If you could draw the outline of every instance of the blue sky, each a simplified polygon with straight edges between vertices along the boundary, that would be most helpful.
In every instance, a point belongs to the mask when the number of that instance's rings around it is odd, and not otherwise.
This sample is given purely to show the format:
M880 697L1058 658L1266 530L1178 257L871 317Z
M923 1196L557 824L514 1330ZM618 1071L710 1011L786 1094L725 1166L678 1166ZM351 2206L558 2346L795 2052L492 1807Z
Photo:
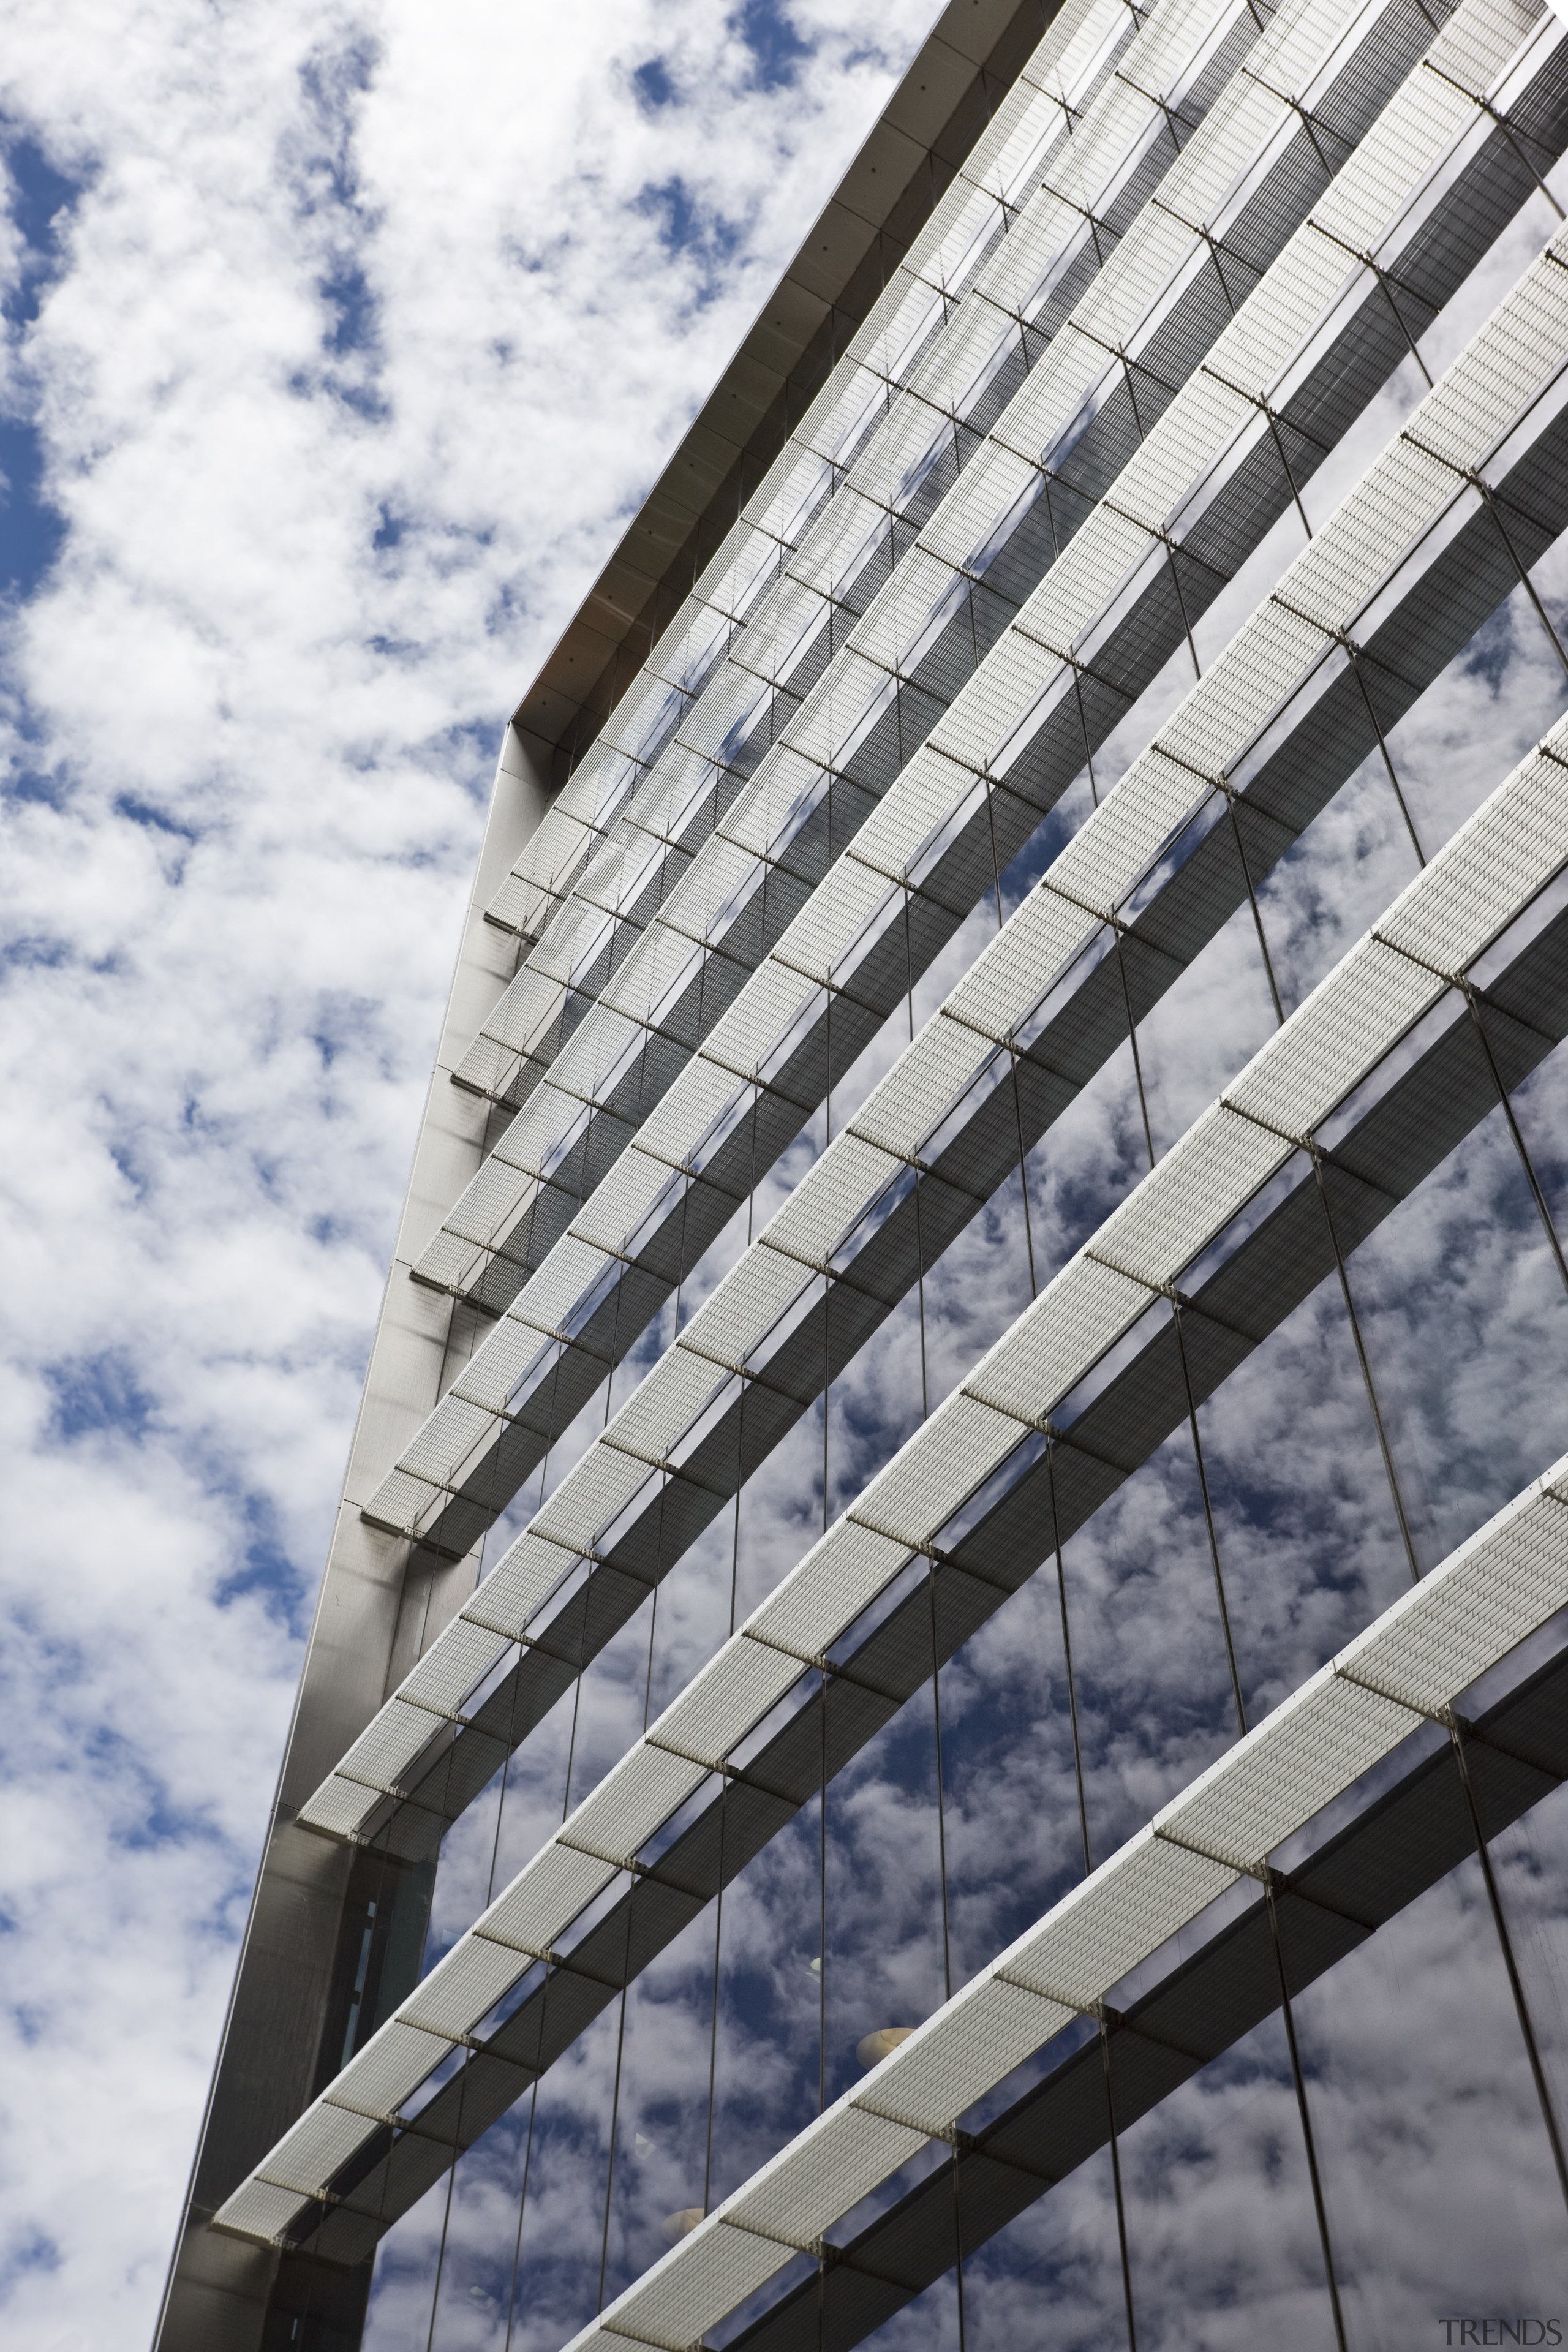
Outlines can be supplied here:
M5 1344L0 1383L6 1459L5 2009L0 2015L0 2331L24 2352L145 2343L174 2225L441 1011L501 723L858 144L930 16L928 7L591 0L583 9L313 5L236 13L160 0L109 31L84 0L20 0L0 70L5 345L0 386L0 725L5 733Z

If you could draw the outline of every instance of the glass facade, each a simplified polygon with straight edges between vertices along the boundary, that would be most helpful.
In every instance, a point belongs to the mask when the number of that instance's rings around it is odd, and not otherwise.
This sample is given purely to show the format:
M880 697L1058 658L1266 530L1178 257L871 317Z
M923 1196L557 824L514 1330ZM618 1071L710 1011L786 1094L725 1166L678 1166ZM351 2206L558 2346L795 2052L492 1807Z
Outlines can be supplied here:
M639 674L567 751L552 837L500 894L519 967L462 1068L487 1110L480 1164L415 1271L449 1318L440 1399L363 1508L401 1563L384 1704L301 1813L342 1858L306 2120L215 2194L213 2234L267 2250L246 2342L405 2352L553 2352L576 2339L724 2347L1322 2347L1562 2341L1568 2303L1568 1524L1483 1665L1432 1703L1369 1684L1399 1723L1282 1835L1223 1857L1227 1884L1095 1982L1031 1987L1051 2021L932 2123L877 2105L878 2069L1037 1927L1074 1911L1203 1776L1232 1768L1369 1629L1401 1623L1568 1452L1568 35L1538 5L1082 5L1017 19L963 124L963 154L765 467L740 482L708 562ZM912 2143L827 2184L816 2227L729 2221L844 2101ZM816 1638L767 1630L850 1529L886 1556ZM609 1791L659 1769L673 1793L611 1845ZM1258 1171L1188 1174L1220 1107ZM725 2234L767 2249L726 2288L685 2286ZM1068 1328L1084 1271L1129 1296L1086 1340ZM703 1726L746 1654L763 1695L721 1735ZM682 2336L641 2287L656 2273L703 2323ZM964 1458L965 1401L1012 1434ZM1404 1012L1352 992L1381 954ZM1167 1260L1136 1259L1154 1202Z

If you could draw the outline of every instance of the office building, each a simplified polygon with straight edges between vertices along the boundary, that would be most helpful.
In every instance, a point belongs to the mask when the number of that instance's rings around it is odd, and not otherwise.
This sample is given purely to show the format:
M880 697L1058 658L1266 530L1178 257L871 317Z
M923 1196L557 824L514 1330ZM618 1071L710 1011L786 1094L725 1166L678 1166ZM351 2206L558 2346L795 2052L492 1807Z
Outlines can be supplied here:
M162 2347L625 2348L1383 2347L1562 2340L1568 2314L1568 27L1539 0L953 0L569 632L512 717L160 2340Z

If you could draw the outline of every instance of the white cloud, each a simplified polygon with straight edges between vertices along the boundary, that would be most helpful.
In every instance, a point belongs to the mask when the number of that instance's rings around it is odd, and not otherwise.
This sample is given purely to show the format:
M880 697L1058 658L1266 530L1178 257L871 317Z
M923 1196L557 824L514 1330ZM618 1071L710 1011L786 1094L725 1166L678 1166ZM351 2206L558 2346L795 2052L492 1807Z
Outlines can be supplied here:
M8 756L4 1221L10 1334L0 1389L7 1453L5 2154L0 2159L0 2314L17 2347L142 2345L161 2287L448 973L500 727L884 100L930 9L800 0L791 17L806 47L789 84L762 73L734 19L688 0L504 10L485 0L235 10L151 0L135 13L26 0L10 13L0 117L76 186L46 282L8 225L0 271L40 303L5 344L5 407L37 426L65 535L56 567L2 623Z

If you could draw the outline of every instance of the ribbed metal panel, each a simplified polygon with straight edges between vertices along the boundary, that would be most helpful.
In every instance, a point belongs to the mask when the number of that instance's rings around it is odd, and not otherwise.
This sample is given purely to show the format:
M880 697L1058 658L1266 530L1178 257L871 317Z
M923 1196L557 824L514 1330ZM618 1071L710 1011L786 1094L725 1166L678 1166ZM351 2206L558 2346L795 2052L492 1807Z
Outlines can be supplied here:
M826 1652L903 1568L910 1549L855 1520L842 1519L827 1531L804 1560L747 1621L750 1630L808 1657Z
M890 380L895 378L942 310L942 299L937 287L906 258L892 270L886 285L847 347L850 354ZM949 221L963 208L971 207L975 220L984 217L985 196L964 176L954 181L939 202L938 214L945 210Z
M601 740L635 760L647 759L677 722L689 699L682 690L645 669L630 691L622 698Z
M593 845L596 835L558 799L541 823L520 860L513 879L540 890L552 891L561 887L561 877L574 869Z
M1242 316L1246 324L1228 333L1206 364L1211 376L1223 377L1258 397L1279 398L1281 383L1304 345L1340 330L1339 304L1347 288L1355 289L1357 302L1363 298L1366 277L1329 237L1298 236L1250 299ZM1388 209L1363 202L1351 216L1346 236L1363 244L1388 222ZM1373 148L1373 168L1387 161L1381 136L1365 143ZM1365 151L1363 147L1345 168L1349 173ZM1321 218L1321 205L1314 210L1313 221ZM1329 194L1338 194L1340 182L1334 182ZM1395 100L1388 111L1392 115L1402 100Z
M460 1612L464 1621L510 1636L520 1633L574 1566L569 1553L526 1529L505 1552Z
M491 1416L486 1410L448 1392L404 1455L400 1465L414 1475L440 1483L447 1479L490 1427Z
M609 1864L553 1841L537 1853L500 1898L482 1914L475 1928L523 1954L547 1949L562 1930L617 1874ZM420 1997L417 1993L398 2014L415 2021ZM502 1991L521 1973L514 1962ZM486 2005L472 2011L470 2024L485 2013Z
M919 1153L927 1138L985 1065L994 1051L972 1032L952 1021L934 1016L856 1113L851 1130L855 1136L905 1158Z
M493 1158L485 1163L451 1213L444 1230L458 1238L484 1247L506 1226L526 1190L526 1182L520 1182L520 1167L509 1157L505 1159Z
M655 1728L674 1748L714 1760L724 1758L799 1678L802 1669L797 1661L759 1641L738 1636L701 1670L660 1717Z
M977 453L921 535L921 545L956 568L972 564L996 527L997 519L1006 515L1022 496L1039 488L1037 468L994 437Z
M1027 194L1026 182L1042 168L1047 149L1068 135L1061 105L1028 80L1021 78L1002 100L974 152L965 160L963 177L977 186L1014 205Z
M818 985L794 969L776 961L768 961L750 978L740 995L711 1030L704 1051L717 1062L742 1071L755 1072L802 1011L818 993Z
M724 1364L741 1362L798 1296L805 1281L811 1280L795 1260L772 1250L761 1249L749 1253L731 1268L689 1323L685 1337L691 1346L702 1349Z
M703 761L725 757L732 741L768 696L773 656L768 622L776 610L776 595L768 602L765 614L754 620L742 641L747 656L752 656L755 638L755 660L742 661L736 656L728 661L700 702L684 718L679 737L679 749Z
M757 881L757 860L733 843L716 834L702 855L676 884L660 913L660 921L705 940L718 917L741 890Z
M1441 1572L1416 1587L1342 1654L1338 1668L1423 1711L1438 1711L1528 1632L1568 1603L1568 1507L1561 1463L1536 1483L1524 1510L1511 1504L1460 1549Z
M951 2029L939 2039L926 2037L895 2050L877 2069L871 2084L855 2098L861 2111L873 2105L879 2113L900 2118L927 2136L946 2136L962 2115L1072 2020L1075 2011L1025 1987L986 1972L954 1995L944 2012Z
M659 1360L616 1418L614 1433L616 1443L659 1460L665 1458L725 1382L726 1376L714 1366L689 1350L673 1347Z
M803 446L830 459L837 459L847 434L871 410L887 399L887 383L883 374L847 354L833 373L833 398L829 404L816 402L795 436Z
M638 1023L649 1020L681 975L695 966L701 951L696 944L666 923L653 922L603 992L592 1024L584 1023L584 1031L590 1031L583 1050L589 1051L599 1035L604 1013L620 1011ZM576 1045L584 1034L581 1030L572 1043ZM555 1066L559 1068L566 1058L563 1054Z
M862 864L845 859L836 865L779 945L778 956L823 982L832 982L836 970L889 895L889 885Z
M378 1801L374 1793L359 1784L334 1776L321 1785L300 1810L298 1819L303 1826L318 1829L336 1838L344 1839L358 1835Z
M398 2013L399 2021L423 2027L426 2031L459 2036L467 2032L512 1988L521 1973L518 1955L506 1946L468 1934L435 1967Z
M404 1535L411 1535L439 1498L441 1490L429 1481L418 1478L396 1467L378 1486L363 1509L363 1517L370 1523Z
M1426 887L1403 893L1377 925L1378 937L1405 953L1448 971L1468 965L1505 924L1562 867L1568 811L1568 723L1560 722L1544 739L1558 756L1535 753L1515 770L1507 796L1492 796L1434 857L1421 878Z
M1236 106L1227 106L1206 147L1204 178L1194 183L1184 178L1173 186L1169 200L1173 209L1195 226L1211 215L1211 225L1219 235L1247 191L1259 178L1258 162L1291 126L1289 113L1267 80L1277 69L1267 34L1249 62L1254 76L1237 94Z
M965 1392L1022 1420L1031 1421L1068 1391L1151 1301L1148 1287L1130 1276L1080 1255L1070 1261L965 1381Z
M1222 1101L1205 1113L1102 1225L1092 1245L1097 1255L1156 1287L1169 1283L1235 1212L1236 1208L1285 1161L1292 1148L1271 1131L1242 1117Z
M548 1259L528 1280L514 1303L511 1311L547 1330L562 1328L571 1312L612 1264L601 1251L568 1232L552 1251Z
M1568 343L1568 234L1559 232L1543 257L1521 278L1498 318L1496 331L1477 338L1423 404L1419 426L1413 418L1409 428L1423 443L1461 467L1478 467L1550 380L1562 370Z
M826 782L822 763L806 758L781 740L770 750L724 819L721 831L723 838L756 855L771 854L782 839L787 839L792 818L809 807Z
M851 731L889 690L886 670L862 659L847 647L840 660L837 661L788 723L781 740L802 757L817 764L835 765Z
M856 653L888 668L903 669L912 646L945 600L950 599L957 579L954 568L921 546L916 546L880 592L852 633L848 646Z
M1017 629L1009 628L931 733L931 748L971 771L983 770L1034 708L1061 667L1059 657ZM889 801L896 801L910 772L905 771Z
M925 243L918 267L922 278L945 293L951 301L961 297L986 247L1004 228L1002 205L984 189L974 185L965 175L966 200L944 226L942 236L933 243Z
M339 2074L325 2097L328 2104L343 2104L363 2116L392 2118L433 2070L449 2055L452 2044L446 2037L436 2036L394 2019L387 2021Z
M503 1411L518 1381L551 1343L532 1326L507 1318L490 1330L453 1384L453 1394L492 1413Z
M572 1818L569 1832L572 1838L607 1855L631 1858L709 1776L704 1767L665 1749L644 1745L633 1749L605 1777Z
M929 1543L968 1496L1016 1446L1020 1433L1015 1422L961 1389L945 1400L923 1426L925 1443L911 1439L868 1487L858 1508L858 1514L912 1549Z
M790 2248L749 2230L716 2224L703 2224L682 2242L678 2286L670 2283L670 2258L655 2267L625 2301L619 2341L627 2337L678 2352L687 2352L712 2323L763 2284L790 2259Z
M838 2104L834 2132L798 2140L758 2173L742 2196L729 2201L728 2217L794 2244L808 2247L825 2227L921 2149L926 2135L868 2112L846 2100Z
M278 2188L252 2175L224 2204L221 2226L243 2236L268 2244L281 2241L306 2210L309 2200L291 2190Z
M1234 1883L1238 1873L1228 1865L1159 1837L1160 1815L1068 1895L1038 1926L1018 1939L996 1964L1009 1979L1081 2008L1093 2008L1120 1979Z
M620 1248L653 1206L679 1180L664 1160L632 1146L618 1157L582 1209L574 1214L568 1232L578 1241L613 1253Z
M932 743L924 744L902 771L894 788L874 810L857 836L852 857L892 877L910 874L920 854L974 790L974 774ZM780 951L791 952L790 935L786 934Z
M1226 1099L1238 1110L1288 1135L1309 1134L1349 1088L1443 992L1443 982L1370 936L1358 943L1328 979L1287 1022L1226 1090Z
M991 1035L1005 1035L1027 1013L1081 949L1094 927L1081 908L1052 889L1036 888L968 970L948 1000L949 1008L961 1021L971 1022Z
M798 435L781 455L760 493L748 505L749 517L774 540L786 543L793 541L804 513L831 479L830 460L799 441ZM837 397L839 371L836 371L802 422L804 431L811 432L825 403ZM854 362L840 362L841 372L854 373Z
M903 1161L865 1138L858 1114L855 1125L839 1136L801 1181L765 1229L772 1244L815 1260L826 1260L866 1206L902 1171Z
M1036 297L1043 281L1093 244L1090 227L1083 214L1090 208L1086 198L1075 205L1065 204L1052 183L1061 177L1063 164L1059 157L1042 185L991 257L979 283L987 301L1005 313L1021 316Z
M691 695L732 631L728 615L692 594L682 605L647 658L643 667Z
M1189 715L1184 705L1151 750L1142 755L1119 785L1068 845L1048 873L1050 887L1106 916L1120 906L1156 860L1175 830L1207 796L1202 775L1164 754L1163 748ZM1223 664L1209 677L1218 679Z
M759 577L777 559L777 542L752 521L743 519L736 522L701 573L695 592L703 603L730 617L743 610L751 598Z
M576 1112L564 1107L567 1100L596 1101L607 1080L624 1067L627 1055L640 1046L643 1038L636 1017L619 1013L617 1005L606 1003L591 1028L584 1023L555 1058L543 1087L561 1090L556 1119L569 1126Z
M660 1104L651 1112L639 1131L638 1142L649 1151L675 1162L688 1155L731 1103L736 1090L731 1076L716 1064L700 1058L688 1065Z
M869 548L887 528L887 516L878 505L863 497L846 482L787 560L787 574L815 593L829 597L841 593L851 575L858 572Z
M434 1236L414 1269L416 1278L436 1287L460 1290L466 1286L483 1260L480 1248L444 1230Z
M439 1720L424 1709L408 1706L395 1696L386 1703L342 1759L342 1771L347 1780L362 1780L372 1792L393 1790L400 1786L409 1767L440 1728ZM374 1809L374 1793L364 1808L367 1814Z
M652 1474L645 1465L607 1447L599 1447L584 1457L535 1517L532 1525L559 1542L583 1550L593 1546L604 1528Z
M502 1652L491 1633L460 1616L447 1628L447 1638L438 1648L433 1646L399 1685L397 1696L406 1700L448 1710L459 1709L466 1696L484 1677Z
M267 2178L270 2182L310 2196L318 2193L353 2154L363 2137L363 2119L337 2107L322 2104L310 2108L268 2158Z
M1157 1818L1160 1831L1226 1863L1237 1871L1256 1870L1279 1843L1395 1747L1415 1726L1409 1710L1340 1679L1331 1664L1262 1720L1247 1741L1216 1762Z
M516 1052L524 1049L531 1041L543 1023L558 1010L563 1000L563 987L541 970L531 965L522 967L489 1017L479 1039Z
M527 1102L498 1139L490 1161L521 1176L532 1179L548 1169L563 1128L575 1117L576 1105L555 1087L543 1086ZM527 1185L518 1184L518 1199L526 1197Z
M1016 331L1007 315L988 301L963 304L946 333L936 341L910 374L909 384L911 439L902 439L896 431L884 445L889 455L882 467L862 476L857 468L856 484L867 494L876 496L876 486L896 478L896 468L908 462L910 451L921 446L916 413L919 404L928 404L933 415L927 422L928 430L948 418L963 414L976 384L1015 338ZM983 275L989 284L989 267Z
M1272 599L1258 609L1228 646L1223 661L1211 669L1163 728L1158 741L1174 757L1189 763L1200 777L1223 778L1327 649L1323 631ZM1291 574L1287 572L1279 593L1285 595ZM1333 535L1326 531L1314 545Z

